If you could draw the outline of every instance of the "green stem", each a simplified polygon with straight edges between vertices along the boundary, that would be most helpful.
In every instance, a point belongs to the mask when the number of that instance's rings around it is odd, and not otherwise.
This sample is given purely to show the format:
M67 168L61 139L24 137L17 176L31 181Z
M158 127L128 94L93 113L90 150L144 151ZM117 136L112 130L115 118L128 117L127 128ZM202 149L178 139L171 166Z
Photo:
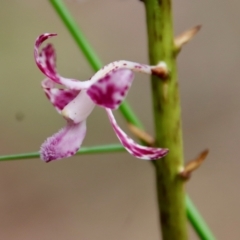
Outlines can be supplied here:
M188 239L187 234L187 228L185 202L184 183L178 174L183 164L183 149L181 123L180 107L177 74L176 60L174 56L173 31L171 5L171 0L144 0L145 4L147 23L148 34L149 54L150 63L154 65L161 61L166 62L170 72L168 79L160 79L155 76L152 77L152 87L153 105L155 121L156 137L156 141L158 146L169 148L169 154L164 158L160 160L155 164L156 172L157 189L162 233L163 240L184 240Z
M102 153L108 153L121 151L125 151L125 148L120 144L111 144L107 145L103 145L88 147L81 147L81 148L77 153L77 155L87 154ZM25 159L40 158L39 152L31 152L29 153L18 154L10 155L0 156L0 161L20 160Z
M186 196L187 214L187 216L197 234L198 234L199 238L203 240L215 240L215 238L213 234L198 211L194 205L191 200L188 196Z
M92 68L95 71L99 70L103 65L97 55L91 47L84 35L75 21L66 7L62 0L49 0L50 2L70 33L87 60L89 64ZM119 108L120 111L127 121L139 127L139 128L143 128L143 126L134 113L131 109L131 108L126 101L124 102L123 102Z

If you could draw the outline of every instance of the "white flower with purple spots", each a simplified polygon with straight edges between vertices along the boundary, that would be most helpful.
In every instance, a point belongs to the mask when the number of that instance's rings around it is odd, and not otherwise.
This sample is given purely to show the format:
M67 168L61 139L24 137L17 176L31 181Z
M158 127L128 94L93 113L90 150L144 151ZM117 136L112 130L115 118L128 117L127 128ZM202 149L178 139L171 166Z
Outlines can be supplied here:
M129 153L138 158L148 160L158 159L164 156L168 153L168 149L157 148L142 146L136 143L130 138L126 134L118 125L112 112L113 109L117 109L126 96L134 78L134 71L150 74L164 75L167 71L166 65L162 62L157 66L150 66L127 61L117 61L107 65L94 74L90 80L86 81L79 81L72 79L68 79L60 76L56 70L56 58L55 51L50 43L39 52L40 45L47 39L56 35L47 33L38 37L35 43L34 56L37 65L46 77L42 84L43 90L50 101L56 109L67 121L67 125L57 133L47 139L41 146L40 153L42 159L47 162L72 156L78 151L86 135L86 120L96 105L103 107L106 111L114 131L121 143ZM64 89L57 88L55 84L59 84L65 87Z

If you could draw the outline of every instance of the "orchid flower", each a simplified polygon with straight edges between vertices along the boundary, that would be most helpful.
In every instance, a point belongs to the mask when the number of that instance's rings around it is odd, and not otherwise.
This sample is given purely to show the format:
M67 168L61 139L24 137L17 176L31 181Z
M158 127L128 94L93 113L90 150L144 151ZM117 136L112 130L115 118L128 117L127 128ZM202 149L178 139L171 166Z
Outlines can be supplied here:
M163 75L167 70L166 66L163 62L156 66L150 66L127 61L116 61L107 65L94 74L90 80L85 81L81 81L65 78L59 75L56 69L56 55L53 47L50 43L39 52L39 48L44 41L51 37L56 36L56 34L45 33L39 36L35 42L34 55L36 63L38 67L46 77L42 82L43 89L47 97L58 112L65 118L67 123L65 127L55 134L47 139L42 145L40 149L40 156L46 162L72 156L78 151L86 135L86 120L96 105L103 107L106 111L111 124L114 131L119 140L128 152L137 158L148 160L154 160L163 157L168 153L167 149L142 146L134 142L118 125L111 110L117 109L126 96L134 78L134 71L148 74ZM64 89L56 87L56 83L62 85Z

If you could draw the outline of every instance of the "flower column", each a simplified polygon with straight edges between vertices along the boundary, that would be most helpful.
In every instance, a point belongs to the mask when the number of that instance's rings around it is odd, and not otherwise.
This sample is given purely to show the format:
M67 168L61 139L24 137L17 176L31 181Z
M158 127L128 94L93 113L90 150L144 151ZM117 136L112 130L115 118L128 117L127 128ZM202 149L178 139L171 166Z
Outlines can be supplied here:
M176 50L174 45L172 21L171 6L171 0L144 0L146 12L148 36L149 56L151 64L156 64L160 61L166 61L170 72L168 77L164 79L160 79L156 76L152 76L152 87L153 105L155 121L156 137L156 145L169 148L169 154L165 157L154 164L156 169L157 183L158 201L160 209L160 215L162 234L164 240L187 240L185 200L183 181L178 174L183 164L183 152L180 107L177 74L175 54Z

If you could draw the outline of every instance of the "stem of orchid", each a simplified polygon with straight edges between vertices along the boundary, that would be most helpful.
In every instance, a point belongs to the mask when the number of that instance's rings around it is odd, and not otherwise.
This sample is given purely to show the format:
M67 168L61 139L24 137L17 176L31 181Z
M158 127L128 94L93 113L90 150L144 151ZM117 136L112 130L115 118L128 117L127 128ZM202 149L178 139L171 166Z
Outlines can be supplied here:
M92 68L96 71L103 65L95 53L90 46L82 33L79 29L76 23L73 19L66 7L61 0L49 0L52 5L75 40L80 49L84 54ZM197 211L190 199L191 198L187 198L186 204L187 210L187 215L190 222L194 228L199 235L200 239L205 240L214 240L214 238L209 237L211 235L207 233L210 232L200 215ZM142 129L143 129L142 125L140 121L132 111L129 105L125 102L120 106L120 110L123 115L127 121ZM157 33L161 29L161 25L156 22ZM154 26L154 19L150 20L151 19L147 20L150 21L149 26L151 25ZM144 0L148 3L145 4L153 4L148 0ZM201 236L207 236L209 238L204 238ZM201 219L202 224L200 224L199 219ZM199 234L201 232L206 234ZM154 13L151 9L150 12ZM168 38L168 35L164 36ZM155 43L153 47L155 49ZM152 33L153 28L150 32ZM157 1L160 3L162 1ZM158 14L157 15L159 18ZM149 51L152 52L154 51Z
M102 153L121 152L126 151L124 147L120 144L110 144L108 145L103 145L88 147L81 147L81 148L76 154L76 155L91 154ZM10 155L0 156L0 161L4 161L19 160L28 159L39 158L40 156L39 152L31 152L29 153L18 154Z
M152 76L152 87L153 105L155 121L156 137L156 145L166 148L170 150L168 155L162 159L157 161L155 165L156 171L156 175L158 202L160 211L159 215L161 224L162 240L184 240L188 239L187 232L187 224L185 204L184 182L179 176L179 171L183 164L183 149L179 95L178 86L176 60L174 54L174 43L171 4L171 0L144 0L146 15L148 35L148 43L150 64L154 65L161 61L165 61L169 69L170 73L167 79L160 79L156 76Z
M92 48L88 42L77 24L73 18L65 5L62 0L49 0L52 5L59 16L63 22L80 49L90 65L94 71L98 71L103 65L97 55ZM141 123L136 116L129 105L126 101L124 101L119 108L120 111L125 118L128 122L133 124L142 129L143 129L143 127Z

